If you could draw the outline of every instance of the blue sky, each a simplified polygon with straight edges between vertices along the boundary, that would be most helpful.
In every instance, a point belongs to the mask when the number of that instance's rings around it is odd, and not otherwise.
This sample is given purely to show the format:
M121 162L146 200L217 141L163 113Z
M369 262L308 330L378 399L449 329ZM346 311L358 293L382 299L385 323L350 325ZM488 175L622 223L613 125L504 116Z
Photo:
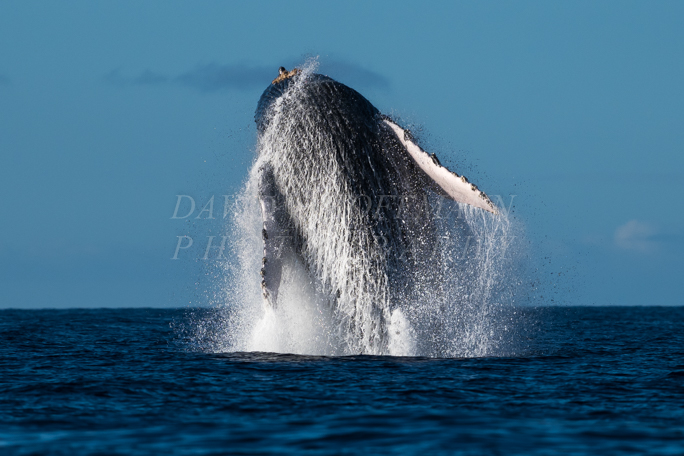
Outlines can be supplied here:
M516 195L514 206L541 281L557 302L576 304L682 305L683 289L684 218L681 209L684 191L684 2L335 2L249 2L68 2L19 2L0 3L0 191L0 307L181 306L206 303L212 281L198 251L171 262L178 235L203 236L222 233L222 220L171 220L178 193L192 195L201 208L211 196L234 195L243 183L254 154L253 112L260 94L282 65L290 67L318 55L322 71L357 89L384 112L397 116L421 134L423 145L490 194Z

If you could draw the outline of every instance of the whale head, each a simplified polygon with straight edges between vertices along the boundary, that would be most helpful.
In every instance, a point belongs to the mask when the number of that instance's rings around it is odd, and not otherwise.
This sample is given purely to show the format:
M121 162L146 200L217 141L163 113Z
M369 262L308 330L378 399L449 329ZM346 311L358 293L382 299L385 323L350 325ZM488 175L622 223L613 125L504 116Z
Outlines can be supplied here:
M325 75L313 73L298 77L303 74L296 68L288 72L284 67L280 67L281 75L270 84L260 97L255 114L255 120L259 133L263 133L268 126L272 113L271 109L279 98L284 96L296 86L298 102L303 103L318 104L323 103L332 104L331 108L343 111L351 118L366 118L379 119L379 110L372 105L368 100L355 90Z

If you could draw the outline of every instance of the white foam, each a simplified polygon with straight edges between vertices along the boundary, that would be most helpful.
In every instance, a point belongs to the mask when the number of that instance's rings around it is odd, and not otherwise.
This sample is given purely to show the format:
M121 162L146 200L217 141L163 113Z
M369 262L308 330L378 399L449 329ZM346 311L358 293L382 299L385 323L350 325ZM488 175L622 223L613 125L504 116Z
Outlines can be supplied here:
M223 299L228 314L224 340L219 349L225 351L261 351L318 355L369 354L387 354L397 356L483 356L496 354L502 339L501 327L492 316L497 308L511 304L514 291L514 265L508 253L511 249L511 224L504 213L496 215L435 196L431 197L440 241L428 274L433 274L436 266L442 280L438 287L429 276L418 282L413 296L390 302L388 298L388 280L382 269L364 273L372 268L382 268L372 250L357 252L339 239L348 239L354 195L347 194L334 161L310 163L293 160L289 147L291 136L296 134L295 125L282 115L283 102L296 103L298 88L317 67L314 60L303 67L302 76L287 93L276 102L268 128L257 145L259 154L237 203L231 226L233 250L237 263L227 265ZM307 185L312 190L312 203L300 206L289 200L289 211L309 234L307 251L302 254L316 267L308 272L300 262L285 267L277 309L269 309L262 299L259 273L262 255L261 216L257 195L257 170L263 161L269 161L285 186ZM303 141L316 140L308 147L333 148L322 136L298 139ZM340 290L340 297L331 299L330 290ZM308 175L304 182L294 177Z
M395 356L416 356L416 335L413 328L400 309L396 309L392 312L388 331L389 335L389 342L388 346L390 355Z

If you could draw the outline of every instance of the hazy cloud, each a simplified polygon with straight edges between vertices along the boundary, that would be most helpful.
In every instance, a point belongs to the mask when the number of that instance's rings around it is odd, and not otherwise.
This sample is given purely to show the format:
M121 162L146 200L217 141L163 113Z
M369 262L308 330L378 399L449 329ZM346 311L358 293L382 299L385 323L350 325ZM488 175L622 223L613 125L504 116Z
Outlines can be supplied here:
M130 84L132 80L121 75L119 70L115 69L109 73L104 76L104 80L109 83L115 86L122 87Z
M221 65L214 63L200 65L192 70L177 76L169 76L149 70L143 72L136 76L125 76L117 69L107 74L104 79L111 84L119 87L132 86L148 86L161 85L169 83L185 86L204 92L212 92L223 89L249 90L263 88L273 79L277 76L277 68L273 68L262 66L236 65Z
M151 85L162 84L168 82L168 78L161 74L147 70L140 75L132 80L132 83L138 85Z
M202 92L213 92L225 89L232 89L241 91L260 90L266 87L278 74L278 67L274 66L239 64L226 64L211 63L203 65L199 65L193 69L177 76L169 76L149 70L143 72L136 76L125 76L117 69L105 75L105 80L111 84L120 87L130 86L157 85L172 83L192 88ZM323 62L317 72L328 75L352 87L387 89L390 84L387 78L379 74L352 63L332 60Z
M175 78L181 84L194 88L203 92L210 92L222 89L231 88L239 90L247 90L264 87L273 79L278 75L277 67L255 66L228 64L230 65L220 65L215 63L211 63L206 65L201 65L190 71Z
M334 61L325 61L321 63L319 72L328 75L341 82L352 87L362 87L371 88L388 89L390 85L389 79L382 75L362 67L356 64L342 61Z
M168 77L164 76L164 75L147 70L135 77L129 77L122 75L118 69L116 69L104 76L105 81L115 86L122 87L136 85L156 85L168 82Z
M658 246L656 238L658 231L654 226L648 223L637 220L632 220L620 226L616 230L614 236L615 245L619 248L625 250L633 251L646 254L655 252Z

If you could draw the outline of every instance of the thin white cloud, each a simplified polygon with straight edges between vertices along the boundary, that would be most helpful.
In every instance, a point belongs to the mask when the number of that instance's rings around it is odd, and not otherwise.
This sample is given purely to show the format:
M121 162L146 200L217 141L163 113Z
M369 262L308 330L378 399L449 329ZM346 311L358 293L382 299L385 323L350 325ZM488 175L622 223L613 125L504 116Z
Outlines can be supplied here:
M620 249L647 254L653 253L657 250L658 244L655 239L658 231L652 224L637 220L631 220L615 229L614 239L615 245Z

